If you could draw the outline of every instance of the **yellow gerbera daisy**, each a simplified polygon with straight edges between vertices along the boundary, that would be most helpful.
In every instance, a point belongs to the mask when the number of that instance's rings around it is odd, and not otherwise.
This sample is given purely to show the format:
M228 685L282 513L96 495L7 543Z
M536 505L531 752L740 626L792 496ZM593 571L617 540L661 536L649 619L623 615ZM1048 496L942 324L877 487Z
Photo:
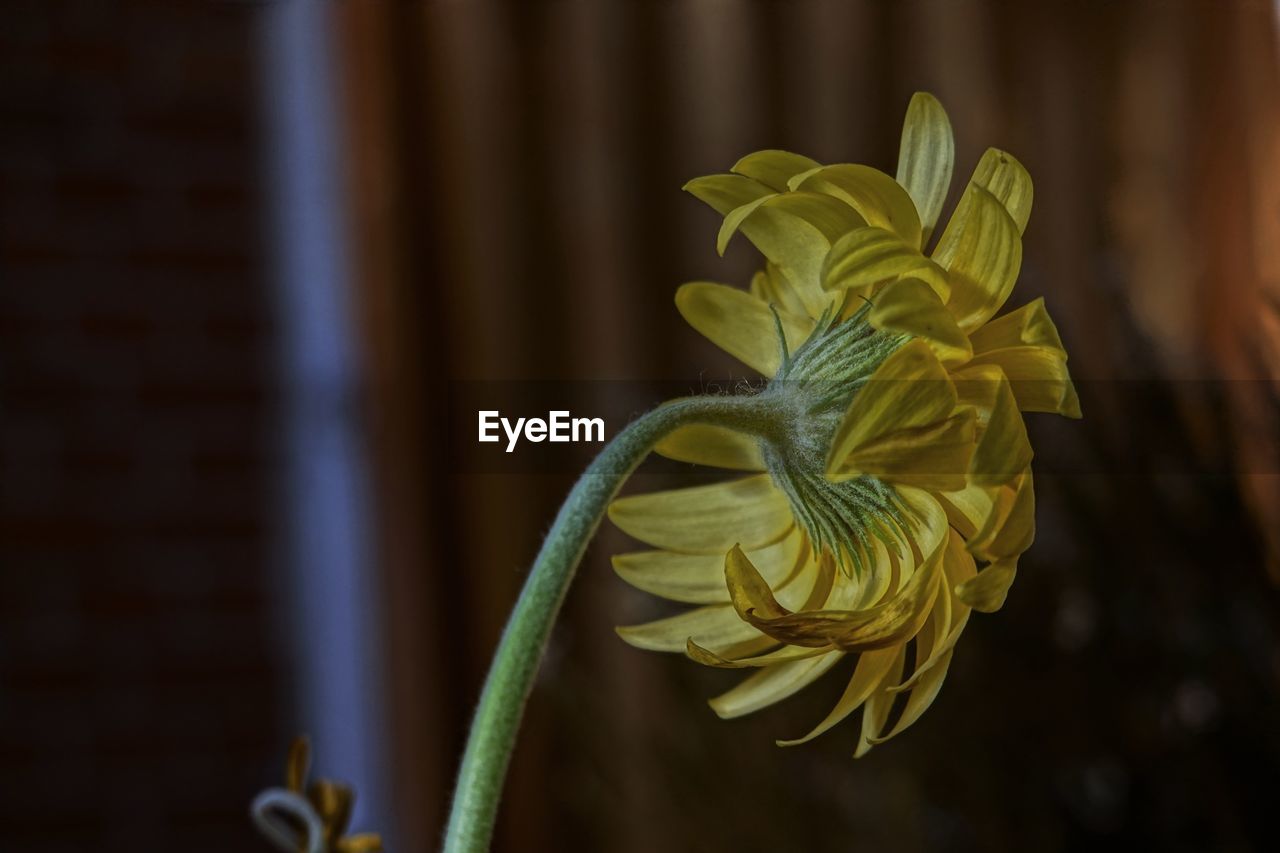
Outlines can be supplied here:
M725 483L620 498L608 510L616 526L656 549L614 557L617 574L641 590L699 607L663 620L617 629L624 640L640 648L683 653L710 666L754 669L753 675L709 703L722 718L741 716L784 699L823 675L848 654L858 655L847 689L827 717L793 745L814 738L865 705L857 756L913 724L936 697L971 611L999 609L1035 532L1031 456L1021 410L1081 416L1061 341L1041 299L993 320L1013 289L1021 263L1021 237L1033 202L1030 176L1011 154L987 150L945 228L927 253L950 182L954 147L949 120L935 97L918 92L906 113L896 179L867 165L823 165L794 153L764 150L742 158L729 173L698 178L685 188L724 216L717 248L741 231L766 259L747 290L705 281L683 285L676 306L695 329L771 381L754 399L776 417L748 433L710 424L684 425L658 444L659 452L676 459L754 473ZM890 729L890 711L899 693L908 697Z

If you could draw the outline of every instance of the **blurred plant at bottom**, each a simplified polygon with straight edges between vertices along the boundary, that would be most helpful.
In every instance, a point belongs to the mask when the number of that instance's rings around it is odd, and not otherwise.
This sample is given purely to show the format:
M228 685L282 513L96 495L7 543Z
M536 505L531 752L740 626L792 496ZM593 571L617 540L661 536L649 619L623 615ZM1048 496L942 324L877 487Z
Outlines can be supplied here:
M291 853L375 853L383 850L381 838L377 833L346 834L355 799L355 792L350 786L328 779L318 779L307 786L306 777L310 760L310 746L306 736L298 736L291 744L285 764L285 788L267 788L255 798L251 807L251 816L262 834L279 849Z

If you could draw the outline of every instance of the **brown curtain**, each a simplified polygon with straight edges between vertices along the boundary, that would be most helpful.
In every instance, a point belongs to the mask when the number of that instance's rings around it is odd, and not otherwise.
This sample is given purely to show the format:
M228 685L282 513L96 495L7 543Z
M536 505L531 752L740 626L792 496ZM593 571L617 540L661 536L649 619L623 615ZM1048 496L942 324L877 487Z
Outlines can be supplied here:
M1067 343L1086 409L1084 423L1033 422L1033 437L1050 468L1040 477L1040 533L1005 612L974 620L939 702L910 733L854 763L852 726L798 750L772 746L817 721L840 690L838 677L754 718L722 723L702 703L734 677L625 647L611 628L659 613L652 601L613 578L607 556L628 546L616 530L602 530L567 601L514 759L495 850L1061 850L1108 840L1159 839L1176 848L1249 848L1269 817L1258 778L1273 778L1280 750L1274 718L1280 610L1265 572L1265 541L1278 545L1274 401L1263 379L1280 379L1280 177L1275 16L1270 4L1246 2L736 2L724 1L460 3L346 4L337 9L345 66L353 215L370 370L368 412L377 452L397 803L407 849L430 849L439 833L473 702L508 610L572 471L467 471L445 429L459 384L472 380L673 380L741 376L741 369L684 325L670 302L676 285L695 278L744 283L755 262L745 244L715 257L716 216L678 190L689 177L727 169L742 154L766 146L892 169L902 114L913 90L931 89L950 110L961 178L989 144L1015 152L1037 181L1017 303L1044 295Z

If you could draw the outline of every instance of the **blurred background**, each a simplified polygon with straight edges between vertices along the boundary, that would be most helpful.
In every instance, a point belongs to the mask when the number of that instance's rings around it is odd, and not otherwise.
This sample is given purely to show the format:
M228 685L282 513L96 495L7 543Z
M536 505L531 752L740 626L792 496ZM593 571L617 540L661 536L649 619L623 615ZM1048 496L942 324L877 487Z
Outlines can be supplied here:
M744 241L718 259L715 217L679 187L765 146L893 169L903 111L913 90L930 89L946 104L957 135L957 187L989 144L1015 152L1037 181L1017 304L1044 295L1070 352L1087 419L1029 418L1038 454L1039 535L1004 611L972 620L939 701L909 733L853 762L854 724L796 750L772 746L816 722L843 687L838 675L757 716L721 723L703 703L738 676L627 648L611 629L666 612L612 576L607 555L634 546L606 525L589 554L553 639L512 769L494 850L692 851L1268 849L1280 782L1280 393L1280 121L1277 6L1263 0L1009 3L997 0L553 2L7 2L0 34L0 849L17 851L266 850L246 819L252 794L280 781L289 738L310 732L319 773L357 786L356 828L382 830L392 851L434 849L473 701L527 565L576 472L566 465L501 470L463 463L448 423L461 388L562 388L576 380L629 389L742 377L742 370L680 321L671 294L686 279L745 282L756 262ZM634 484L648 489L681 476L668 462Z

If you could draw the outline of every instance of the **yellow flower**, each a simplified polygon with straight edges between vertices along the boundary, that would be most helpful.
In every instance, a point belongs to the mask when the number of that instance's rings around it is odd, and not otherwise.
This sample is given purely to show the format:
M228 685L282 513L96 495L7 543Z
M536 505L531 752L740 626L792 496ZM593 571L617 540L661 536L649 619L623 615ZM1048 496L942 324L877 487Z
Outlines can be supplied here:
M906 114L896 179L867 165L823 165L791 152L761 151L740 159L730 173L695 179L685 188L724 216L717 248L741 231L766 259L747 290L710 282L686 283L675 296L678 309L695 329L770 380L758 398L785 416L785 427L757 436L708 425L684 426L657 446L668 457L753 474L719 484L620 498L608 514L623 531L657 549L614 557L617 574L641 590L699 607L666 619L618 629L624 640L640 648L683 653L708 666L754 669L744 681L709 703L722 718L736 717L778 702L816 680L848 655L857 655L847 689L828 716L791 745L811 739L865 705L857 756L913 724L936 697L971 610L994 611L1002 605L1035 529L1030 449L1021 410L1081 416L1061 341L1041 299L992 320L1010 295L1021 265L1021 236L1032 206L1031 177L1011 154L988 149L932 250L927 252L950 183L954 147L949 120L936 98L918 92ZM891 706L906 693L904 710L887 730Z

